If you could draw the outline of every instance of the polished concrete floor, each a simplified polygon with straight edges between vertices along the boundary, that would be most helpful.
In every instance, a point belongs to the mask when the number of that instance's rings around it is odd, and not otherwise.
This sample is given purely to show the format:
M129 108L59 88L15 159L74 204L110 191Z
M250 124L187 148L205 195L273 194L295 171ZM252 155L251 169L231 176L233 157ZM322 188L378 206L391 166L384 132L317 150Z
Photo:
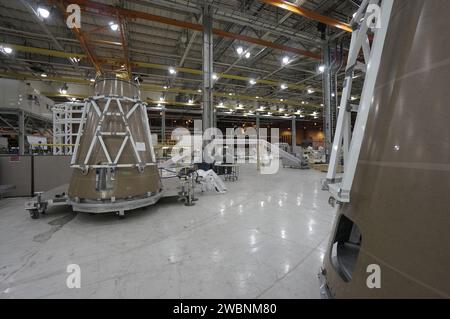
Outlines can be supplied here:
M75 215L69 208L61 207L50 210L42 219L32 220L24 210L25 199L4 199L0 201L0 298L319 298L319 283L317 277L334 219L334 210L327 204L328 194L320 190L320 181L325 175L314 170L283 169L276 175L257 175L254 168L242 167L240 181L227 184L229 191L226 195L211 194L201 195L195 207L186 207L171 199L165 199L156 206L130 213L124 221L112 215ZM66 271L69 263L81 266L81 289L67 289L66 280L69 275Z

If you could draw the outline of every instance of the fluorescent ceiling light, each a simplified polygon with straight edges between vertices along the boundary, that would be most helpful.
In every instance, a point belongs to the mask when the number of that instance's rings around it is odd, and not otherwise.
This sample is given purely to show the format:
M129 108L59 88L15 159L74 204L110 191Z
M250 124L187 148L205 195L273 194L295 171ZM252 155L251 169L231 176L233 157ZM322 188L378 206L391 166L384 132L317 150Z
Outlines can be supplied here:
M13 51L13 49L9 47L3 47L2 50L5 54L11 54Z
M39 7L37 10L38 16L44 18L42 19L46 19L49 18L50 14L49 10L46 9L42 7Z
M117 31L119 29L119 25L118 24L114 22L110 22L109 25L112 31Z
M320 65L318 68L319 73L324 73L326 67L324 66L326 65Z

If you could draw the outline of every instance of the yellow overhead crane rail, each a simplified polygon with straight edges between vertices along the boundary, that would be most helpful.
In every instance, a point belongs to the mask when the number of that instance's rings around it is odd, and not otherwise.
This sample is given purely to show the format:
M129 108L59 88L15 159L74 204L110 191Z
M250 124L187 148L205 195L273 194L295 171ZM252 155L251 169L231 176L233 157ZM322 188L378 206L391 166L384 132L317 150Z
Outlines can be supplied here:
M265 99L252 96L240 95L218 92L212 93L216 97L220 97L242 101L251 101L265 103L282 104L292 106L301 107L307 109L321 109L321 106L309 103L305 104L299 101L295 101L287 99ZM84 85L93 85L89 80L79 78L59 77L54 77L48 76L45 78L37 77L30 73L0 72L0 76L4 77L28 80L47 81L69 83ZM178 88L165 88L160 86L147 84L141 84L140 87L142 92L158 92L181 93L193 95L202 95L200 91ZM82 99L88 96L74 94L66 95L48 92L43 94L49 97L58 97L77 98ZM194 106L197 104L192 104L180 102L172 101L171 102L167 101L163 102L159 101L151 101L151 103L158 104L167 104L189 106Z
M11 44L0 43L0 45L8 46L17 51L55 57L68 58L88 59L87 55L82 53L69 53L56 50L52 50L34 47ZM218 73L216 75L220 78L236 80L246 82L248 83L250 80L254 80L257 84L261 84L279 87L281 84L285 84L288 89L305 90L312 89L316 92L322 92L322 89L314 88L309 86L271 80L260 79L228 74ZM162 70L168 70L170 66L145 62L131 61L130 66ZM173 67L177 72L197 75L201 75L203 74L202 70L179 67ZM123 65L123 61L119 59L107 58L101 58L98 60L105 64L119 66Z

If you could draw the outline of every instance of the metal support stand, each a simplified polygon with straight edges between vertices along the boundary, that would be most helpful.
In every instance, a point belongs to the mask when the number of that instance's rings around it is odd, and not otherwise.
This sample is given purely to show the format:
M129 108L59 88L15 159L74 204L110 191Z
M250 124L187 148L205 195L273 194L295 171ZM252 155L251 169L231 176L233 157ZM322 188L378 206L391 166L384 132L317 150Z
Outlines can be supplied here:
M335 201L342 202L350 202L350 194L363 140L368 117L371 107L383 49L391 15L393 0L382 0L380 17L377 17L374 40L372 46L370 46L368 35L369 28L373 18L373 12L369 12L367 9L370 4L378 4L378 0L365 0L351 23L357 29L353 32L351 42L347 65L346 74L335 135L327 178L324 186L328 189ZM362 49L367 66L367 70L356 122L353 134L351 132L350 122L352 109L350 102L352 85L355 68L359 54ZM340 161L340 155L342 149L344 152L344 174L341 180L337 178L337 168Z
M179 201L184 201L184 205L187 206L194 206L195 204L194 202L198 200L195 196L195 182L196 184L195 172L188 169L186 169L185 172L180 172L179 179L180 177L181 183L181 190L178 195L179 195Z

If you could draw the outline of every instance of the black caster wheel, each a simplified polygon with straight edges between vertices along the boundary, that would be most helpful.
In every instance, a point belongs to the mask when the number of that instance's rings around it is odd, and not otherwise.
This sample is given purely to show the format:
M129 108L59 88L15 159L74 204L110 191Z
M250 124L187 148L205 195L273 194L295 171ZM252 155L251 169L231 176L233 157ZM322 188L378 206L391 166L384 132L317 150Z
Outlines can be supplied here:
M38 210L31 210L30 213L31 218L34 219L38 219L40 218L40 214Z

